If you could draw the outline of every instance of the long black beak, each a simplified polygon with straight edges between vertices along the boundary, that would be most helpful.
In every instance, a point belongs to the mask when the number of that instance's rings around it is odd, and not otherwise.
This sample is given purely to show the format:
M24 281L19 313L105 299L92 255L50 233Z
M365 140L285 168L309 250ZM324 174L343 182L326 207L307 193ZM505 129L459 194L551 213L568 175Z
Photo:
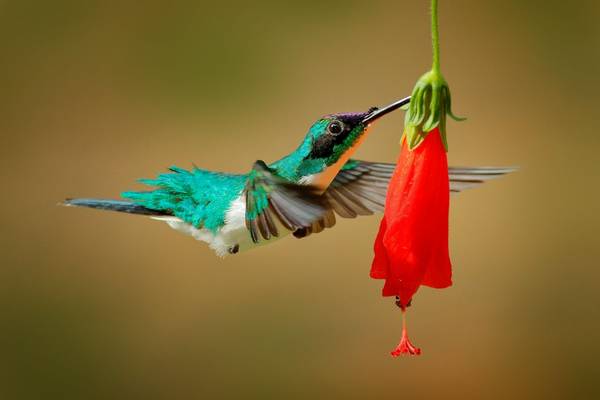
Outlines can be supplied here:
M410 96L399 100L380 109L376 109L370 113L363 119L362 124L366 125L389 113L402 107L410 102Z

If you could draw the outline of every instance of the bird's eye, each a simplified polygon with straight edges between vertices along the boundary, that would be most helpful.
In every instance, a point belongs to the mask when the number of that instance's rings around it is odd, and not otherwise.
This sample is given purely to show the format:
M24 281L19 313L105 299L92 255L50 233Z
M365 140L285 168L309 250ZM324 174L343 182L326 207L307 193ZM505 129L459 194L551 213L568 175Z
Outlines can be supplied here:
M333 135L339 135L344 129L343 125L341 122L337 121L332 121L328 126L328 131Z

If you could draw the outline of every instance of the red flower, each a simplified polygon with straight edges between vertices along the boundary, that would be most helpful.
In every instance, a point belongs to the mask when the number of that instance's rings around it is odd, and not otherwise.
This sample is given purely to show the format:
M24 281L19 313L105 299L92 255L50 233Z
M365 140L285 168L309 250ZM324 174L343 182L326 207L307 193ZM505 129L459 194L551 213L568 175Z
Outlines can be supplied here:
M402 146L396 169L388 187L384 216L375 243L375 256L372 264L370 276L377 279L386 279L382 296L398 296L402 309L407 306L420 285L443 288L451 285L451 265L449 257L448 242L449 183L446 151L437 128L427 134L422 143L412 151L408 149L406 139L402 139Z
M401 150L396 169L388 187L384 216L374 246L375 254L371 269L370 276L377 279L385 279L382 296L397 296L396 304L402 309L403 315L402 339L397 347L391 354L396 357L403 354L419 355L421 350L412 345L408 337L405 320L405 308L409 306L413 296L421 285L437 288L443 288L451 285L451 265L449 257L448 244L449 183L446 151L439 130L435 128L427 134L420 144L414 150L409 150L405 136L402 141Z
M438 21L438 0L431 0L431 30L433 57L431 70L420 77L414 87L406 115L400 153L396 169L388 187L384 214L374 246L375 254L370 273L371 277L385 280L382 296L396 296L396 303L403 311L403 327L402 340L391 355L396 356L403 354L418 355L421 351L410 343L406 330L405 312L417 290L422 285L438 288L451 286L451 266L448 249L449 182L447 160L446 115L458 121L465 119L457 117L452 113L450 88L441 73L440 64Z

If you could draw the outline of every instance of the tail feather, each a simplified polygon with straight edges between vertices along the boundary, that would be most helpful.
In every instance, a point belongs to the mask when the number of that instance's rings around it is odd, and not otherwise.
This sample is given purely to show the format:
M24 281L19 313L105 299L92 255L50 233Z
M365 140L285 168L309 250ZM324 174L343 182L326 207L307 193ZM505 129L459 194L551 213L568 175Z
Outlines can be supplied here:
M515 171L519 168L516 167L449 167L450 191L453 192L458 192L478 186L488 180L494 179Z
M99 199L79 198L77 199L66 199L61 205L68 206L82 207L121 212L141 215L154 216L163 216L168 215L163 211L152 210L129 201L104 199Z

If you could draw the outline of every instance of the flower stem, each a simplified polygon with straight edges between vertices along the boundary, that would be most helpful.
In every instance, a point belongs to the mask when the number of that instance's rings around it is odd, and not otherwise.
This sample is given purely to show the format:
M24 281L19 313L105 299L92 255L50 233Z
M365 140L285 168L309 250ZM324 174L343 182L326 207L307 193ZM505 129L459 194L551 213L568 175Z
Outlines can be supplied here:
M440 57L439 42L438 19L438 0L431 0L431 27L432 45L433 55L432 70L435 74L440 72Z

